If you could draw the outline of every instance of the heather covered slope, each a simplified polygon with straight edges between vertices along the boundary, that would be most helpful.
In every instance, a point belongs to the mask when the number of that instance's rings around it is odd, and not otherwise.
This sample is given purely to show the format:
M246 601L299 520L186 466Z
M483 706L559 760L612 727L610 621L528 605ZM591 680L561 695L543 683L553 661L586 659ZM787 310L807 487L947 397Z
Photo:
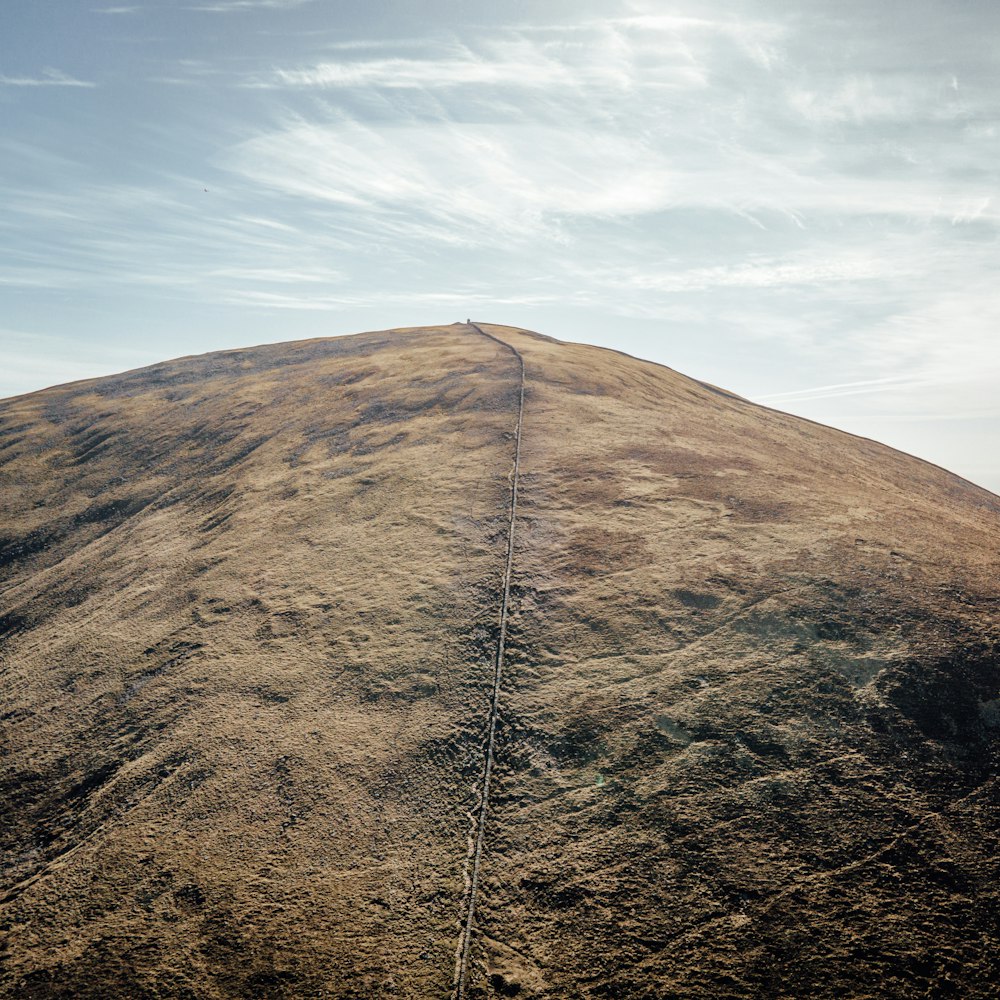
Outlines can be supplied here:
M0 402L0 666L3 997L444 997L451 990L474 788L481 771L505 538L517 370L511 355L470 327L460 324L207 355ZM483 326L522 353L526 383L510 624L468 997L990 996L997 976L1000 569L1000 500L943 471L887 448L753 405L652 364L503 327Z

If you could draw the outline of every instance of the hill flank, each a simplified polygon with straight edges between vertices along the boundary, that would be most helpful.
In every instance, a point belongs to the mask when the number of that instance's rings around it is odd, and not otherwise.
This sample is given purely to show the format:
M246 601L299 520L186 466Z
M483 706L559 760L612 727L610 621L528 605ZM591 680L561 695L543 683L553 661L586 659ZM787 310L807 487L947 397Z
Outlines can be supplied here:
M886 447L764 408L647 362L502 326L454 324L214 353L0 401L0 935L0 996L23 998L448 997L471 911L465 997L992 997L1000 970L997 761L1000 744L1000 499L947 472ZM525 373L516 517L511 519L512 473L520 407L518 356ZM510 606L500 673L496 659L505 590ZM470 848L479 839L477 889L470 907ZM481 807L486 751L494 760L485 812Z

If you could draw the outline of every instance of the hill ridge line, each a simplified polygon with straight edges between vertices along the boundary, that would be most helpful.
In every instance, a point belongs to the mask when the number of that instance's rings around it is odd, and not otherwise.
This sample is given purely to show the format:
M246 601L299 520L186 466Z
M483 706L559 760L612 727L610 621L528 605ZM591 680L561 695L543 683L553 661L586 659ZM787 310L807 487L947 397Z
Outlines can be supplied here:
M483 336L511 352L518 361L520 372L518 411L515 429L514 458L510 476L510 506L506 555L499 622L499 630L494 665L493 687L490 707L488 733L485 752L481 796L475 836L466 864L466 894L463 907L466 914L461 926L459 942L457 949L454 988L454 1000L464 1000L470 952L473 933L481 857L489 802L489 794L494 762L495 739L509 610L510 584L512 571L519 476L519 463L525 387L525 367L523 357L514 346L487 332L478 325L470 321L466 324Z

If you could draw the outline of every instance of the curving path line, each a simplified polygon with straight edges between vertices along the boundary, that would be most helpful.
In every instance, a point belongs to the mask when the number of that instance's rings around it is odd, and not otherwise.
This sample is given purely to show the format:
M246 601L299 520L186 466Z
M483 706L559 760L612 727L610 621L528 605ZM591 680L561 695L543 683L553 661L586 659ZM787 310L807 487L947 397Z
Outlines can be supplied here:
M476 902L494 759L495 738L508 622L518 491L519 464L525 388L525 369L523 357L516 348L484 330L478 325L470 321L468 325L480 334L510 351L517 360L520 371L519 396L513 464L510 476L510 502L506 558L503 579L498 638L495 656L493 682L480 802L478 815L473 817L475 836L470 839L470 850L466 865L466 890L463 902L463 917L456 957L454 988L454 1000L464 1000L475 919Z

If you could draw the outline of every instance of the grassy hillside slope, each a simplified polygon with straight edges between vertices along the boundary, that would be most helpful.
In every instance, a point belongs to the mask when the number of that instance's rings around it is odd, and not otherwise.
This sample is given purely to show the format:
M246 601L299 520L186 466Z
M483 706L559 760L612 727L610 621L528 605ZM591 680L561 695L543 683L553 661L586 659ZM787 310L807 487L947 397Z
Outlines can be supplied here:
M212 353L0 402L0 996L46 998L447 997L451 989L492 682L518 385L515 358L471 327L461 324ZM996 776L1000 743L1000 499L941 470L882 446L748 403L660 366L514 329L482 325L524 357L526 387L508 638L468 992L471 997L989 997L999 974L1000 814Z

